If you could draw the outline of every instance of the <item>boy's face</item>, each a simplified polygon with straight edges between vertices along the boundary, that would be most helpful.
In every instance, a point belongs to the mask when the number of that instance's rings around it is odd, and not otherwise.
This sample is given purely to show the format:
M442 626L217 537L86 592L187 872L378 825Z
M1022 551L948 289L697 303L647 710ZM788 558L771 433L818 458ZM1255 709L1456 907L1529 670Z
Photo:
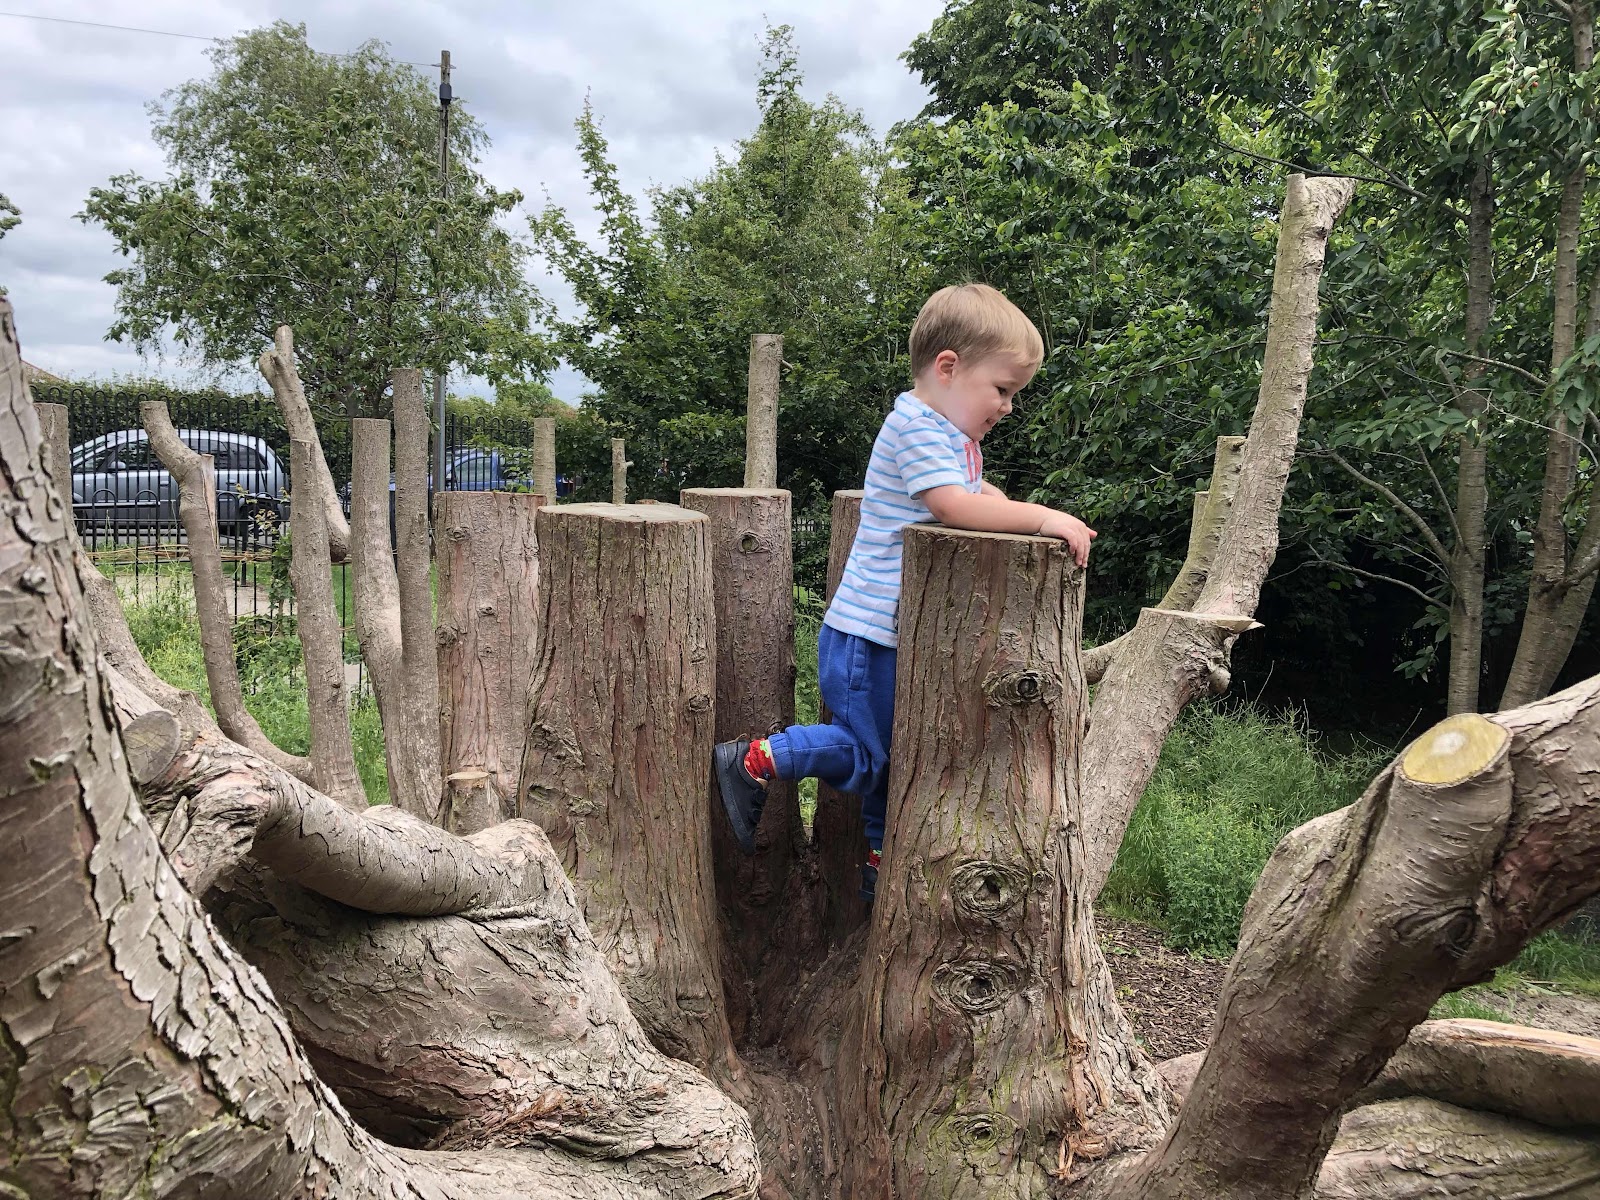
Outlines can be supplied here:
M961 360L953 351L945 350L937 356L931 368L930 391L936 407L970 439L978 442L1004 417L1011 413L1015 396L1031 379L1036 370L1032 364L1014 355L1000 354L978 359Z

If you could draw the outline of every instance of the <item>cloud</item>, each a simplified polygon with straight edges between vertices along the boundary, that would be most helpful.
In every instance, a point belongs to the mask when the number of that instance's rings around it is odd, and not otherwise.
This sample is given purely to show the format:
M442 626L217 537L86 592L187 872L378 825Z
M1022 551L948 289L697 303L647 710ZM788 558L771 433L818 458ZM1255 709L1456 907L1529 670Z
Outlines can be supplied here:
M545 195L568 209L582 232L594 230L572 126L586 94L593 98L625 187L642 199L652 185L673 185L702 174L756 124L754 88L765 24L792 24L809 95L835 94L879 131L921 109L926 94L898 57L941 10L940 0L822 0L756 4L727 0L667 5L639 0L554 5L493 2L314 3L310 0L147 0L113 8L88 0L30 4L38 14L212 37L230 35L280 19L305 23L313 47L343 53L374 37L433 79L440 48L452 50L455 95L481 120L492 141L482 166L492 184L524 192L529 210L542 207ZM131 349L102 340L113 318L114 291L102 278L122 262L104 231L75 222L91 188L124 171L157 178L166 172L162 155L150 138L147 105L172 87L209 72L208 42L0 17L7 44L8 85L0 97L0 187L23 211L23 222L0 242L0 283L10 291L29 360L59 375L143 374L187 382L196 375L176 353L143 362ZM575 400L587 383L564 369L551 380L559 395ZM565 287L536 271L534 281L560 306L570 302Z

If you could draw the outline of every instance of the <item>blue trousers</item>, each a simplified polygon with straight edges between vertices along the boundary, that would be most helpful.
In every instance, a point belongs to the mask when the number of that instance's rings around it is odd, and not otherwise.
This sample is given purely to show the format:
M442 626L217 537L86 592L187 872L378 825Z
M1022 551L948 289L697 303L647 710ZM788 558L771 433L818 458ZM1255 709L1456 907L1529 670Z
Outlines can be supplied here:
M867 840L872 849L881 850L883 841L895 686L896 650L823 624L818 639L819 687L833 718L829 725L794 725L768 739L777 777L784 779L816 778L860 798Z

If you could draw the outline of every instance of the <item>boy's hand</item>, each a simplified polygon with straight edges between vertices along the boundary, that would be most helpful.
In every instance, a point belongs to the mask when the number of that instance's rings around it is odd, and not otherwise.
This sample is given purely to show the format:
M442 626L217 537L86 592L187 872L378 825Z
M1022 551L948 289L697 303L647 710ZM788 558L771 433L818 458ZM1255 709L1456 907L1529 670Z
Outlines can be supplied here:
M1086 566L1092 540L1097 536L1097 532L1073 515L1056 510L1049 510L1038 530L1040 534L1061 538L1067 542L1076 563L1081 568Z

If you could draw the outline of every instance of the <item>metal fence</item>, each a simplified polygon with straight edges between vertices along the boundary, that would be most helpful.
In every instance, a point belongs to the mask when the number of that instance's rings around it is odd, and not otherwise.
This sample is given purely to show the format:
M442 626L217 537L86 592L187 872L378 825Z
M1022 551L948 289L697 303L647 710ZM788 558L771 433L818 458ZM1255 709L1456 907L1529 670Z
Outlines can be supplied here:
M195 450L213 455L217 475L219 540L234 620L275 619L293 614L284 531L292 486L288 466L288 435L275 403L266 398L210 393L155 392L140 389L52 385L33 389L37 401L63 404L68 408L74 515L85 550L132 602L144 602L166 585L182 585L189 579L188 546L177 514L178 488L150 449L139 412L142 400L165 399L182 438ZM533 422L519 417L465 417L451 413L444 424L444 490L531 490ZM825 582L828 522L800 516L793 525L796 584L820 596ZM319 421L319 434L335 485L348 510L350 458L349 422L341 419ZM346 565L335 566L335 594L343 626L353 626ZM570 495L577 480L558 475L558 495Z

